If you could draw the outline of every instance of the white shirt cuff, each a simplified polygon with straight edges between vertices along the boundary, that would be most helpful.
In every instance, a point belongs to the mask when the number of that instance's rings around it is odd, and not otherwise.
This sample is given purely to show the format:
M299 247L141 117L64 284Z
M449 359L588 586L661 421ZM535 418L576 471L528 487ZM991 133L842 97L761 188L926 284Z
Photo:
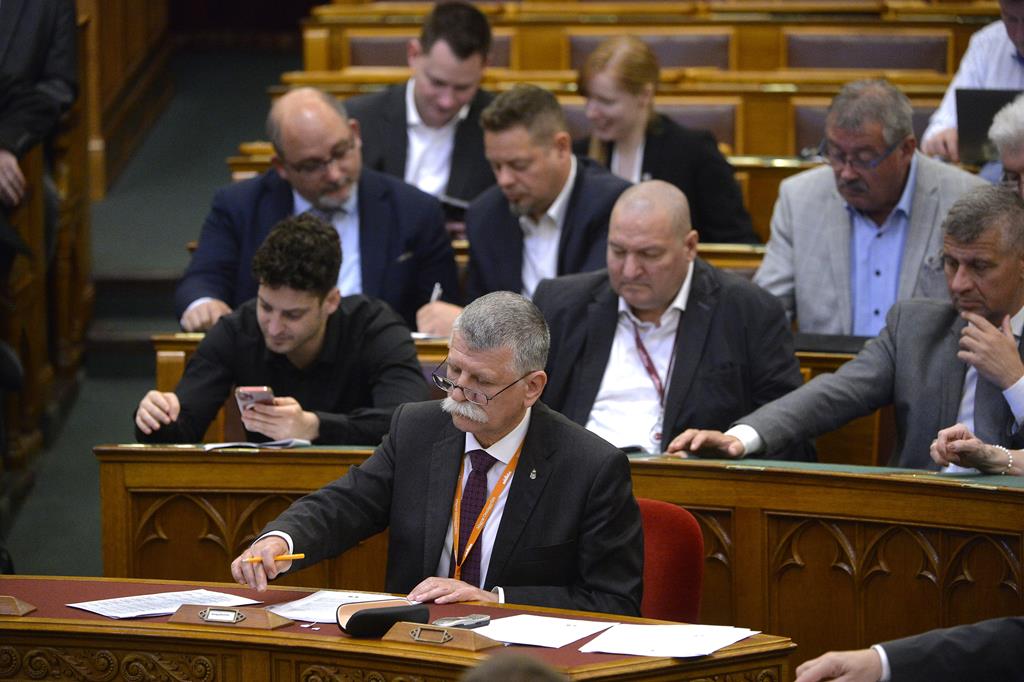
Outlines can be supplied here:
M491 591L498 596L498 603L505 604L505 596L503 588L499 586L494 586Z
M184 327L184 319L188 312L200 305L210 301L215 300L213 297L205 296L196 299L189 304L184 311L182 316L179 320L179 326Z
M879 657L881 662L881 677L879 678L879 682L890 682L891 678L891 670L887 655L883 647L878 644L876 644L871 647Z
M763 448L763 440L753 427L743 424L736 424L725 432L725 435L736 437L745 448L741 457L756 453Z
M1013 414L1015 422L1015 429L1019 430L1024 420L1024 376L1015 383L1003 391L1003 395L1007 402Z
M256 539L253 543L254 544L267 537L275 536L283 538L286 542L288 546L288 554L294 554L294 548L293 541L289 534L279 531L271 531Z

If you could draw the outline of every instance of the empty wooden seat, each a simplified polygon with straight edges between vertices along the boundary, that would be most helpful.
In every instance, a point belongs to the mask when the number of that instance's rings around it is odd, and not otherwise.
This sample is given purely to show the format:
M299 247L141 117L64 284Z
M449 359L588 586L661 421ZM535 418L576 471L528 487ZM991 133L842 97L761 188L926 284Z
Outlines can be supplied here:
M341 68L349 67L380 66L401 67L407 65L407 48L409 41L419 37L419 28L414 26L395 28L353 28L345 31L342 38L341 59ZM512 31L495 29L493 35L489 61L491 65L499 67L508 67L512 64L513 50Z
M951 73L953 69L953 32L948 29L919 29L907 28L879 29L831 27L787 27L783 32L781 65L785 68L808 68L925 69L941 73Z
M794 155L803 156L814 153L824 136L825 120L830 99L822 97L813 97L801 98L791 99L791 135L792 143L790 147ZM929 119L941 101L941 99L912 100L913 116L913 127L915 135L919 141L928 123Z
M629 29L629 33L644 41L656 56L662 68L703 66L724 69L734 68L736 61L736 48L733 29L729 27L673 27L638 27ZM602 42L623 32L620 28L570 28L566 31L568 42L569 68L581 69L590 53Z

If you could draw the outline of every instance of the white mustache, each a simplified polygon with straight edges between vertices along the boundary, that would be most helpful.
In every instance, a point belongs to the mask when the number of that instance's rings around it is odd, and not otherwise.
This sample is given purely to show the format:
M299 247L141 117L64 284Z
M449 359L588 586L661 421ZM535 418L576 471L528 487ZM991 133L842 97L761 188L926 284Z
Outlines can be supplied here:
M441 405L442 410L448 413L466 418L479 423L487 423L489 418L487 413L479 406L473 403L467 402L459 402L455 401L449 396L444 399Z

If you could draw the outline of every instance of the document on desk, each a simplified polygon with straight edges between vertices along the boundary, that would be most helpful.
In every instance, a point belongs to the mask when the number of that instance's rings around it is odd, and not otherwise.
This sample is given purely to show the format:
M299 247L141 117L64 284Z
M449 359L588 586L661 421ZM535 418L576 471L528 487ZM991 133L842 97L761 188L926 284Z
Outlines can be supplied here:
M590 652L680 658L706 655L759 632L748 629L723 626L708 626L688 624L658 625L620 624L607 630L580 648L580 652Z
M494 640L506 643L559 648L617 624L612 622L581 620L523 614L490 620L490 624L473 630Z
M182 604L192 604L229 607L257 604L261 602L230 594L201 589L159 593L67 604L67 606L84 610L115 619L146 617L174 614Z
M380 593L358 592L349 592L329 590L320 590L304 598L290 602L269 606L268 610L281 616L294 620L318 623L331 623L336 622L336 615L338 607L346 604L397 599L394 595Z
M207 443L202 445L203 450L208 452L213 450L226 449L287 449L292 448L307 447L311 445L311 441L305 439L293 438L278 440L259 443L251 442L229 442Z

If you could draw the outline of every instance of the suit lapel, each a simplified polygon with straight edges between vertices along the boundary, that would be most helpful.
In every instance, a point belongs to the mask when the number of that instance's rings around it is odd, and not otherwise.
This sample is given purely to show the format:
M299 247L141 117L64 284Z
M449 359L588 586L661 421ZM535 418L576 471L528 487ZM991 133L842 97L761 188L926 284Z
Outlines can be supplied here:
M500 205L501 208L495 222L500 221L505 224L496 224L488 228L486 239L490 242L486 247L492 256L486 266L494 269L494 273L484 273L485 279L496 283L490 290L506 290L518 293L522 291L523 234L519 219L510 212L508 202L503 198Z
M680 318L675 351L675 361L669 385L662 427L663 433L667 432L680 416L686 396L690 394L691 387L700 364L717 302L719 286L710 268L702 261L696 258L692 265L695 269L689 297L686 304L686 308Z
M826 249L829 255L829 264L833 274L835 311L837 317L841 322L846 333L852 333L852 318L850 272L850 244L852 236L851 218L845 204L833 185L826 201L832 205L823 207L822 216L835 215L841 217L841 224L835 229L822 230ZM826 277L823 281L829 281Z
M547 484L553 468L549 460L554 450L547 435L548 408L536 402L531 415L531 420L515 475L511 484L499 527L495 539L487 572L486 586L500 585L508 562Z
M442 552L448 526L451 520L452 505L460 467L465 447L465 435L453 426L448 426L446 435L435 443L432 450L428 478L426 482L424 528L424 549L422 575L434 575Z
M0 0L0 66L4 63L7 55L13 43L13 35L15 27L24 8L24 0Z
M376 297L380 295L384 287L383 279L387 268L387 261L390 256L389 242L393 223L389 203L386 199L387 188L372 175L364 171L359 183L358 211L359 215L359 245L363 293Z
M575 393L576 399L566 405L565 415L581 425L585 424L596 399L608 362L618 322L618 298L606 278L603 286L597 291L588 306L587 315L587 325L582 360L576 365L581 368L579 375L573 378L578 382L578 389Z
M407 157L408 135L408 125L406 115L405 95L407 84L402 84L388 90L387 105L383 113L383 128L386 134L384 142L384 172L399 178L404 178Z
M583 196L583 179L586 172L586 164L581 158L577 157L577 169L566 210L564 223L559 242L556 275L570 274L578 271L580 264L568 262L568 257L573 254L577 254L581 259L584 250L574 243L584 238L586 223L590 215L590 210Z
M471 193L469 187L480 179L471 177L482 169L479 160L484 158L483 140L478 120L480 112L488 98L483 91L478 90L473 99L466 118L458 123L455 131L449 177L446 189L447 195L470 201L475 198Z
M897 297L903 299L912 297L927 254L928 245L932 242L932 231L941 229L941 221L938 217L939 203L936 196L938 188L932 181L928 164L919 160L917 168L917 180L915 184L911 206L911 212L903 255L901 263Z
M967 322L958 315L954 321L945 342L937 352L942 353L941 357L948 358L946 370L942 372L941 386L942 398L939 405L938 423L943 426L951 425L957 422L963 391L967 365L957 357L960 336Z

